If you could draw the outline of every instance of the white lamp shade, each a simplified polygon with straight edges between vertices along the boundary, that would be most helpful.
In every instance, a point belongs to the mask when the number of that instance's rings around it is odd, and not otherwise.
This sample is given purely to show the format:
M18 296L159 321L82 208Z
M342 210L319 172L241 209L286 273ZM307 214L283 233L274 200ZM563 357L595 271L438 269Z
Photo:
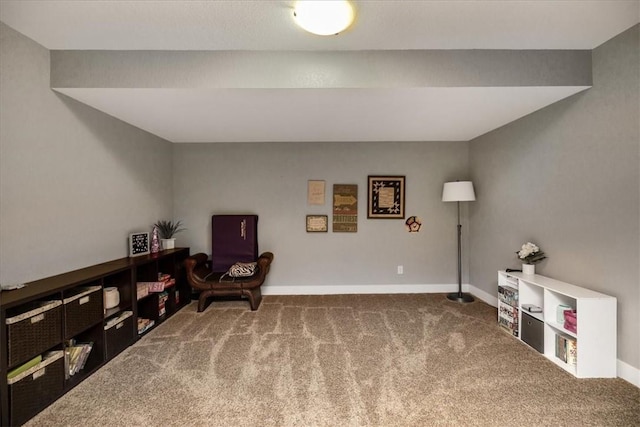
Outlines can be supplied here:
M294 11L294 18L296 23L301 27L307 31L317 35L335 35L350 26L354 19L354 12L352 6L348 1L344 0L339 1L335 0L330 1L324 0L303 0L295 2Z
M475 201L475 194L473 184L471 181L457 181L455 182L448 182L444 184L442 199L442 201L447 202L470 201Z

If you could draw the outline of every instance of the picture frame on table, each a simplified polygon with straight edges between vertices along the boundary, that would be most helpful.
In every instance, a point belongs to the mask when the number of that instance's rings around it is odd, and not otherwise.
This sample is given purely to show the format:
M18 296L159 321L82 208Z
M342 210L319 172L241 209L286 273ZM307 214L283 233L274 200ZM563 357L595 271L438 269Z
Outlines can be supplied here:
M129 256L131 257L149 254L150 252L150 232L138 232L136 233L131 233L129 236Z

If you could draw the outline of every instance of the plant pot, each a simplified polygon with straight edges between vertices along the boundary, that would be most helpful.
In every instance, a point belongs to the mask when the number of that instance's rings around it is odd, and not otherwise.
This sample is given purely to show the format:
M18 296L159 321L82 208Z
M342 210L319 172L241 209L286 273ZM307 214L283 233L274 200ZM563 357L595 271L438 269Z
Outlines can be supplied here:
M175 238L172 238L168 239L161 239L162 248L163 250L170 249L174 249L175 247Z
M522 266L522 270L523 274L532 275L536 274L535 273L535 265L533 264L523 264Z

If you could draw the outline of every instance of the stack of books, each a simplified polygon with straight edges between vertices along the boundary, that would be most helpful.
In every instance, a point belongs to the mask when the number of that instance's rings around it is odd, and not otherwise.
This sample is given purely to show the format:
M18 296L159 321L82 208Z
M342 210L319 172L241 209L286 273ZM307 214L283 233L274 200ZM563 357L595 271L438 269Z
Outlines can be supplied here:
M163 292L159 294L158 305L158 314L160 318L164 317L166 314L166 304L168 300L168 294L167 292Z
M506 329L515 336L518 336L518 312L517 308L512 307L501 302L499 302L499 311L498 324L502 327Z
M568 364L573 365L577 365L577 341L573 339L562 336L563 335L556 334L556 357Z
M93 342L83 343L76 343L75 340L70 340L65 348L65 355L66 379L74 375L83 369L85 365L93 346Z
M155 293L162 292L166 289L170 287L175 285L176 281L168 274L158 273L158 281L144 282L137 282L137 286L138 300L145 296L149 293Z
M138 334L141 334L153 327L155 325L155 321L150 319L142 318L138 318L137 322L137 326Z
M522 307L525 310L531 313L542 313L542 308L533 304L523 304Z
M148 282L137 282L137 300L139 300L147 296L148 296Z

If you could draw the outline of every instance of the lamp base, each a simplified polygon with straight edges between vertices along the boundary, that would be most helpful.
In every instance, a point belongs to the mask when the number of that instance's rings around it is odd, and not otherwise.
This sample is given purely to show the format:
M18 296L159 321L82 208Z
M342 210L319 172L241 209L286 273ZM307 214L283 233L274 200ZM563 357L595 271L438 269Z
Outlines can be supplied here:
M460 293L456 292L454 293L449 293L447 296L448 299L452 301L456 301L460 303L469 303L474 301L474 297L469 294L460 292Z

